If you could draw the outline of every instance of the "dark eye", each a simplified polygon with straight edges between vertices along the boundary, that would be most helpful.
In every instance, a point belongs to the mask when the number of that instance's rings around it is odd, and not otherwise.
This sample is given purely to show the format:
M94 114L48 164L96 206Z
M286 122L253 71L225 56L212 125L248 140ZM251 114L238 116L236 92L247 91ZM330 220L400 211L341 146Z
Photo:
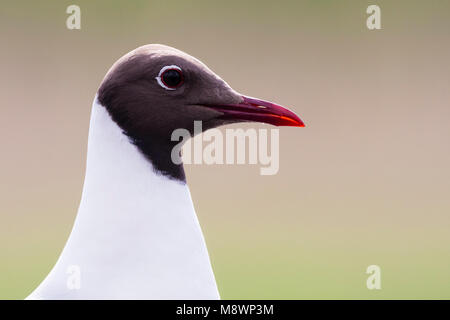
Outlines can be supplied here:
M162 85L165 89L172 90L173 90L178 87L182 84L184 80L183 75L181 69L177 67L178 68L164 68L162 69L159 77L161 82L160 85Z

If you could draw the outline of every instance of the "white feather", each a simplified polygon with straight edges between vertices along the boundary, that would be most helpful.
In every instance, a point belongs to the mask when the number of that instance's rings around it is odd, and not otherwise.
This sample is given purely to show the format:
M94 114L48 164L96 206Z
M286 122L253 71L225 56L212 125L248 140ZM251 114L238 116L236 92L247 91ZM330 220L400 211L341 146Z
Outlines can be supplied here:
M187 185L167 178L154 171L151 164L128 139L102 106L95 99L91 115L86 174L81 203L73 229L62 253L53 269L47 277L27 299L218 299L219 295L204 240ZM67 284L70 276L66 273L70 266L78 266L80 270L80 289L71 289Z

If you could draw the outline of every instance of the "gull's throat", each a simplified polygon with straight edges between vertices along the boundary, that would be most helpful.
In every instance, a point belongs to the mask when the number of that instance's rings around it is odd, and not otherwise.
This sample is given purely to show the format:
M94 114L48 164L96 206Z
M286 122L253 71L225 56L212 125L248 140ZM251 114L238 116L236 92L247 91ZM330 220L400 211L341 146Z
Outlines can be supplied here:
M61 255L53 269L41 285L28 298L59 299L215 299L219 297L203 236L193 206L188 187L185 183L165 177L154 170L151 163L129 139L112 119L106 109L98 103L96 99L93 105L89 136L87 166L82 198L73 229ZM69 285L72 270L74 266L79 270L79 288L74 288Z

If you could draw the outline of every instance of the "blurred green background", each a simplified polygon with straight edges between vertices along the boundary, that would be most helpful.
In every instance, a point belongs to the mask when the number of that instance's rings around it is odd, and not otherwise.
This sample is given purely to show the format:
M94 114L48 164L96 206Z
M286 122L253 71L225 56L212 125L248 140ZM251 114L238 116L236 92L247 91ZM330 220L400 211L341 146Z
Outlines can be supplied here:
M258 166L186 166L188 181L206 239L222 299L255 298L295 299L302 298L345 299L450 298L450 1L211 1L2 1L0 9L1 63L0 84L0 178L0 299L21 299L27 296L50 271L63 247L72 227L82 189L91 103L103 76L116 59L138 46L149 43L163 43L190 53L203 61L239 92L278 102L295 110L306 123L306 129L280 128L280 172L274 176L260 176ZM366 27L366 8L370 3L381 6L382 30L369 31ZM365 269L372 264L381 266L382 290L367 290ZM81 30L67 30L65 8L72 3L81 6Z

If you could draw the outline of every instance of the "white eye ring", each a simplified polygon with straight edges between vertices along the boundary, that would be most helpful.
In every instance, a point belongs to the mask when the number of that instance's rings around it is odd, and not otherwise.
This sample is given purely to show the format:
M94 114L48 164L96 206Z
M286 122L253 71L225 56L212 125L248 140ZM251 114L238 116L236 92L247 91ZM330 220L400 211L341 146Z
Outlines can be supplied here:
M180 71L181 73L182 69L179 66L175 65L167 65L169 66L164 66L159 72L158 76L156 77L155 78L160 86L167 90L176 90L176 88L172 88L165 85L161 78L161 76L166 70L171 69L175 69Z

